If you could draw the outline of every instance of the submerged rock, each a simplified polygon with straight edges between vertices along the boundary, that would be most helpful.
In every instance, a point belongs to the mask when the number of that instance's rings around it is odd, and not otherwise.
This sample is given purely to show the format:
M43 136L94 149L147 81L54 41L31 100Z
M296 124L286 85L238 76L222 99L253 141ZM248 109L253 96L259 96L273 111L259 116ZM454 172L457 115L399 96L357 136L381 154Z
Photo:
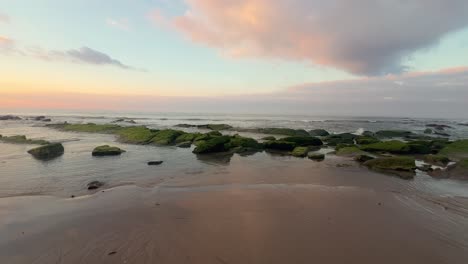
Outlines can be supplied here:
M29 150L28 153L30 154L37 159L42 160L47 160L55 158L61 156L64 152L64 148L62 144L60 143L53 143Z
M102 145L104 146L99 146L95 148L92 152L92 156L113 156L120 155L126 151L117 147L106 145Z
M103 182L99 181L93 181L87 184L87 189L90 190L94 190L99 188L103 186L104 184Z
M392 138L397 137L402 138L407 137L413 135L413 132L409 131L401 130L382 130L375 132L376 136L384 138Z
M182 142L176 145L177 147L182 148L190 148L192 144L192 142L190 141L186 141L188 142Z
M295 147L291 153L292 156L299 157L306 157L309 151L309 148L307 147L296 147L296 149Z
M162 161L149 161L147 164L150 166L155 166L160 165L164 162Z
M415 170L416 170L415 159L410 157L386 157L384 158L378 158L374 159L364 162L364 165L373 170L381 172L387 172L398 175L401 178L406 179L410 179L414 178Z
M310 130L309 133L311 136L315 136L322 137L330 135L331 134L327 131L323 129L312 129L314 130Z
M307 157L312 160L321 161L325 159L325 155L320 153L316 153L310 152L312 153L308 153Z

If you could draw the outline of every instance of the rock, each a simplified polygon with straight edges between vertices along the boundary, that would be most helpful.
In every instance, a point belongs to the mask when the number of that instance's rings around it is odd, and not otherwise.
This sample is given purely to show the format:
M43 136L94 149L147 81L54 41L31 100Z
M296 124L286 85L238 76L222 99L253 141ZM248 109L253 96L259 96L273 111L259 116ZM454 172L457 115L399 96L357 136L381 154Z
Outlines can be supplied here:
M147 163L149 166L153 166L160 165L164 162L162 161L150 161Z
M97 181L93 181L87 184L87 189L90 190L94 190L99 188L103 186L104 184L103 182Z
M354 144L354 140L357 136L353 134L349 133L342 133L340 134L335 134L328 136L324 138L324 141L326 141L328 145L333 146L335 146L341 144Z
M43 122L49 122L53 121L49 118L46 118L41 121Z
M297 157L306 157L308 152L309 152L309 148L307 147L296 147L296 149L295 147L291 153L292 156Z
M468 123L458 123L458 125L463 126L468 126Z
M227 151L226 144L230 141L230 137L228 136L217 136L219 137L214 137L205 141L205 140L199 142L196 147L193 151L193 153L200 154L210 153L221 152Z
M174 127L188 128L192 128L207 129L216 131L223 130L229 130L233 128L233 127L227 124L205 124L201 125L183 124L178 124Z
M322 137L330 135L331 134L327 131L323 129L313 129L315 130L310 130L309 132L310 136L313 136Z
M401 178L406 179L410 179L414 178L415 171L416 167L414 158L408 157L386 157L384 158L378 158L374 159L364 162L364 165L373 170L383 172L387 172L398 175Z
M198 137L202 135L201 133L184 133L176 138L175 142L177 143L188 142L192 142Z
M448 174L449 178L459 180L468 180L468 159L462 159L453 166L449 167L448 170Z
M261 128L256 130L258 133L279 135L294 136L309 136L309 133L306 131L302 129L279 128Z
M450 137L450 134L442 132L436 131L435 130L434 134L437 135L444 137Z
M433 132L433 130L429 128L428 128L424 130L424 134L432 134Z
M127 127L119 129L116 133L118 138L119 143L120 142L132 144L148 144L156 135L158 131L151 130L146 127L142 126L135 126L131 127Z
M273 141L277 139L273 136L269 136L261 138L262 140Z
M394 140L390 140L392 141L385 141L367 145L364 145L359 148L362 150L372 152L383 152L394 153L398 154L409 153L411 150L407 143L400 141Z
M231 148L241 147L244 148L256 149L260 150L263 149L263 145L256 141L255 139L251 138L243 137L239 135L233 135L235 136L231 137L230 141L226 147L230 149Z
M104 146L99 146L95 148L92 152L92 156L113 156L120 155L126 151L121 149L120 148L107 145L102 145Z
M169 129L165 129L167 130L162 130L156 133L152 140L150 141L154 144L161 145L169 145L174 144L176 139L180 136L184 134L185 134L185 132L177 130Z
M62 144L60 143L53 143L29 150L28 153L30 154L37 159L42 160L48 160L61 156L64 152L64 148Z
M320 153L314 153L312 152L308 154L307 157L312 160L321 161L325 159L325 155Z
M424 161L430 164L438 166L445 167L450 161L450 160L447 156L441 155L431 155L433 154L424 156Z
M413 133L409 131L401 130L382 130L376 132L376 136L383 138L392 138L397 137L402 138L407 137L413 135Z
M447 125L441 124L426 124L426 127L430 127L435 129L438 130L444 130L446 128L452 128L452 127Z
M9 120L21 120L23 119L17 116L9 115L2 115L4 116L0 116L0 120L2 121Z
M363 163L370 160L374 159L374 157L368 155L362 154L355 156L354 160L358 162Z
M466 140L460 140L450 143L440 150L439 154L444 155L450 158L450 159L454 159L456 160L468 158L468 139L464 139Z
M58 124L50 124L46 126L65 131L78 132L96 133L109 134L113 134L123 129L121 126L113 124L96 124L92 123L82 124L71 124L64 122L66 123Z
M38 116L33 119L36 121L41 121L47 117L44 116Z
M376 143L380 142L380 140L374 137L368 136L358 136L355 138L356 144L363 145Z
M375 137L375 133L374 133L370 131L364 131L362 134L362 136L373 137Z
M210 137L214 137L223 136L219 131L212 131L205 134Z
M296 146L296 144L292 142L277 140L275 141L268 141L263 143L264 148L266 149L284 151L292 151Z
M407 143L407 144L410 149L408 153L415 154L428 154L432 153L432 142L430 141L423 141L420 140L416 141L411 141Z
M188 142L182 142L176 145L177 147L182 148L190 148L192 144L192 142L190 141L186 141Z
M50 142L43 140L38 140L28 139L26 136L22 135L8 136L10 137L0 135L0 141L8 143L19 144L32 144L45 145L50 144Z
M322 146L323 144L323 142L318 138L309 136L305 137L299 136L295 136L291 137L288 137L280 139L282 141L292 142L296 144L298 146Z
M366 152L362 151L362 150L355 146L351 146L349 147L344 147L340 148L336 151L336 155L339 156L354 157L360 155L366 154Z
M425 165L418 166L417 169L421 171L428 172L429 172L433 171L432 166L428 164L423 164Z

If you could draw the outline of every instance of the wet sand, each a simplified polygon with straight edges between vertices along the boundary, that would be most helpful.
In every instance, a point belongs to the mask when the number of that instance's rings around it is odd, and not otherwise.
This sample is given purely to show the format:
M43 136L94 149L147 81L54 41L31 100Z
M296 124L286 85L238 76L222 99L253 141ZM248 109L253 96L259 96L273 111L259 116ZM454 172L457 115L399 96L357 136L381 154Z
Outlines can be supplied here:
M371 172L361 168L342 169L324 168L309 172L302 169L289 169L269 168L254 170L247 166L241 166L221 175L201 174L148 188L133 186L122 186L75 198L64 198L44 196L11 197L0 199L0 263L214 263L271 263L440 263L463 264L468 260L468 199L460 197L444 197L420 192L408 187L407 182Z

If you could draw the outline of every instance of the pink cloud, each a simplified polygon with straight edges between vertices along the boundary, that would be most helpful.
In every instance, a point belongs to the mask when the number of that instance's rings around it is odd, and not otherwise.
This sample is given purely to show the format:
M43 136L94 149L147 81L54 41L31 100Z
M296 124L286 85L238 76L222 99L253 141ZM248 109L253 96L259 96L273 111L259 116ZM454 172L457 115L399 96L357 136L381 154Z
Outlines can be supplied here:
M183 15L173 18L173 25L193 41L216 48L233 57L262 57L309 61L321 65L342 69L349 72L362 75L370 75L405 71L405 66L400 63L402 59L416 50L435 44L447 33L460 29L468 25L468 1L462 0L447 1L441 0L388 1L364 0L360 1L338 0L321 1L315 0L186 0L187 10Z

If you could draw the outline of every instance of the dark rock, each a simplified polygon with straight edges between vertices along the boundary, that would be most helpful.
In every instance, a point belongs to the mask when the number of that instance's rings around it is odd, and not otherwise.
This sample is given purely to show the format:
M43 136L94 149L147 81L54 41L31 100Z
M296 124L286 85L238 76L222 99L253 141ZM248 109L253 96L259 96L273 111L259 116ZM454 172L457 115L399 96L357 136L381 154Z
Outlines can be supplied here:
M372 137L376 136L374 135L376 134L370 131L364 131L362 134L362 136Z
M356 144L363 145L376 143L380 142L380 140L374 137L368 136L358 136L355 138Z
M381 172L386 172L394 174L398 176L403 179L410 179L414 178L416 167L415 163L415 159L410 157L386 157L384 158L378 158L370 160L365 162L364 165L373 170Z
M155 166L160 165L164 162L162 161L149 161L147 164L150 166Z
M335 146L341 144L354 144L354 139L358 136L350 133L342 133L340 134L333 134L324 138L324 141L328 143L327 144L331 146Z
M443 130L447 128L452 128L452 127L447 125L441 124L426 124L426 127L430 127L435 129L438 130Z
M37 159L42 160L47 160L55 158L61 156L64 152L64 148L62 144L60 143L53 143L29 150L28 153L30 154Z
M428 128L424 130L424 133L427 134L432 134L433 132L433 130L429 128Z
M210 139L201 141L197 143L197 147L193 150L193 153L200 154L211 153L227 151L229 149L226 147L226 143L230 142L230 137L228 136L218 136Z
M190 148L192 144L192 142L190 141L186 141L188 142L182 142L176 145L177 147L182 148Z
M292 151L296 146L296 144L292 142L291 142L279 140L275 141L268 141L263 143L265 149L275 150L284 151Z
M49 118L44 118L46 119L42 119L42 122L49 122L53 121Z
M312 152L308 154L307 157L312 160L321 161L325 159L325 155L320 153L312 153Z
M316 136L321 137L330 135L329 132L323 129L313 129L315 130L310 130L309 133L311 136Z
M4 121L7 120L21 120L23 119L17 116L9 115L2 115L4 116L0 116L0 120Z
M376 132L376 136L383 138L391 138L398 137L402 138L407 137L413 135L413 132L409 131L401 130L382 130Z
M126 151L121 149L120 148L107 145L102 145L104 146L99 146L95 148L92 152L92 156L113 156L120 155Z
M273 141L277 139L273 136L269 136L261 138L262 140Z
M309 136L305 137L299 136L291 136L293 137L288 137L280 139L282 141L292 142L296 144L296 146L322 146L323 144L323 142L318 138Z
M309 148L307 147L296 147L296 149L295 147L291 153L292 156L299 157L306 157L308 152L309 152Z
M36 121L41 121L47 117L44 116L38 116L33 119Z
M370 160L374 159L374 157L368 155L363 154L355 156L354 160L356 160L358 162L363 163Z
M87 184L87 189L90 190L94 190L99 188L103 186L104 184L103 182L97 181L93 181Z

